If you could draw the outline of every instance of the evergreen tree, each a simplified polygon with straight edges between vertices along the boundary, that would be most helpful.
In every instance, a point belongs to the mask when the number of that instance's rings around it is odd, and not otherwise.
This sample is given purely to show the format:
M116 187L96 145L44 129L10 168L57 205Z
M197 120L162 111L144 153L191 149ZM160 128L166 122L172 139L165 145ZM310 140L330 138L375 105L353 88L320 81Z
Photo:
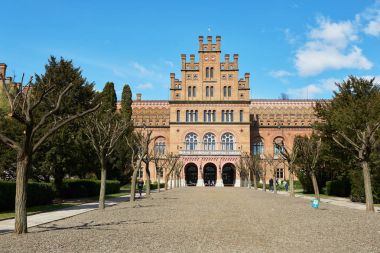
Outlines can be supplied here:
M121 104L121 112L123 116L124 118L125 116L126 121L130 121L131 120L132 112L132 93L129 85L127 83L123 88Z
M107 82L105 85L103 90L101 94L101 99L102 105L101 107L103 111L114 112L115 112L117 108L116 106L117 102L116 91L115 93L114 83L112 82Z

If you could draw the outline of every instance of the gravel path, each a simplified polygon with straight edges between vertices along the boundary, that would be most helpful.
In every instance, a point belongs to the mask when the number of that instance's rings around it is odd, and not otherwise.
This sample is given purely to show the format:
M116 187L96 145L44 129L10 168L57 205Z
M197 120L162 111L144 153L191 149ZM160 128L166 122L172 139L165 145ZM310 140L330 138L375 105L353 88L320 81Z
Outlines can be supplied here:
M151 199L144 199L132 205L128 203L121 203L104 211L94 211L66 219L31 228L28 234L19 236L12 234L0 235L0 252L7 252L380 252L380 214L369 214L365 212L322 203L319 210L312 210L309 201L297 198L295 199L263 192L240 188L193 188L173 189L159 194L153 194Z

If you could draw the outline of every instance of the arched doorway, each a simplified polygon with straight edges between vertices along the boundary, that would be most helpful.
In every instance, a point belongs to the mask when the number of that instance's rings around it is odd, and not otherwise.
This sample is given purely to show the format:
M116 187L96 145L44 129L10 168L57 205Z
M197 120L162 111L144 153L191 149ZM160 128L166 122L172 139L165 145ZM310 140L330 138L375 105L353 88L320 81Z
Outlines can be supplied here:
M217 169L215 165L211 163L209 163L204 166L204 182L205 186L215 186L216 181L217 177Z
M226 186L234 186L235 182L235 175L236 177L235 169L234 165L230 163L224 165L222 171L222 175L223 185Z
M198 178L198 169L196 165L192 163L191 163L187 165L186 164L185 171L185 176L186 184L189 186L196 186Z

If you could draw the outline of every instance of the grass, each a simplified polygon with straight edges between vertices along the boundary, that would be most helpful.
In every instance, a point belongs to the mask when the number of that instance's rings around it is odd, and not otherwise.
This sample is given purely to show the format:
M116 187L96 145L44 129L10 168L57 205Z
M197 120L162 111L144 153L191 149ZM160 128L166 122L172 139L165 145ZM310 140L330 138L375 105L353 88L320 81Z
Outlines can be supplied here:
M61 200L57 203L49 204L45 205L35 206L27 208L27 215L31 215L39 213L53 211L65 208L82 204L88 202L90 202L98 200L98 196L93 196L95 197L72 200ZM121 187L119 193L110 194L106 195L106 199L110 199L123 196L129 194L130 192L130 184ZM6 211L4 212L0 212L0 220L8 219L16 217L14 211Z

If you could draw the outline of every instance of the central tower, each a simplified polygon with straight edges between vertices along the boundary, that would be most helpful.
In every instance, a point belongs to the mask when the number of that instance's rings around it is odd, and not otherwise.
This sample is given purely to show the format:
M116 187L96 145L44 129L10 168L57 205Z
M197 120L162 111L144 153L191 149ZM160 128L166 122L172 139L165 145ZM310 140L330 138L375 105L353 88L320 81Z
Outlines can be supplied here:
M171 141L170 152L179 154L185 166L185 175L188 163L192 176L187 176L186 183L196 181L199 186L207 183L222 186L226 184L240 186L240 178L234 166L243 152L249 152L250 142L250 76L248 72L239 80L238 54L234 54L231 60L229 53L224 56L224 61L221 60L221 36L216 36L215 43L209 35L205 44L203 36L199 36L198 60L197 62L194 54L190 54L188 62L186 54L181 54L181 80L176 79L174 72L170 74L170 137ZM194 168L199 168L196 174Z

